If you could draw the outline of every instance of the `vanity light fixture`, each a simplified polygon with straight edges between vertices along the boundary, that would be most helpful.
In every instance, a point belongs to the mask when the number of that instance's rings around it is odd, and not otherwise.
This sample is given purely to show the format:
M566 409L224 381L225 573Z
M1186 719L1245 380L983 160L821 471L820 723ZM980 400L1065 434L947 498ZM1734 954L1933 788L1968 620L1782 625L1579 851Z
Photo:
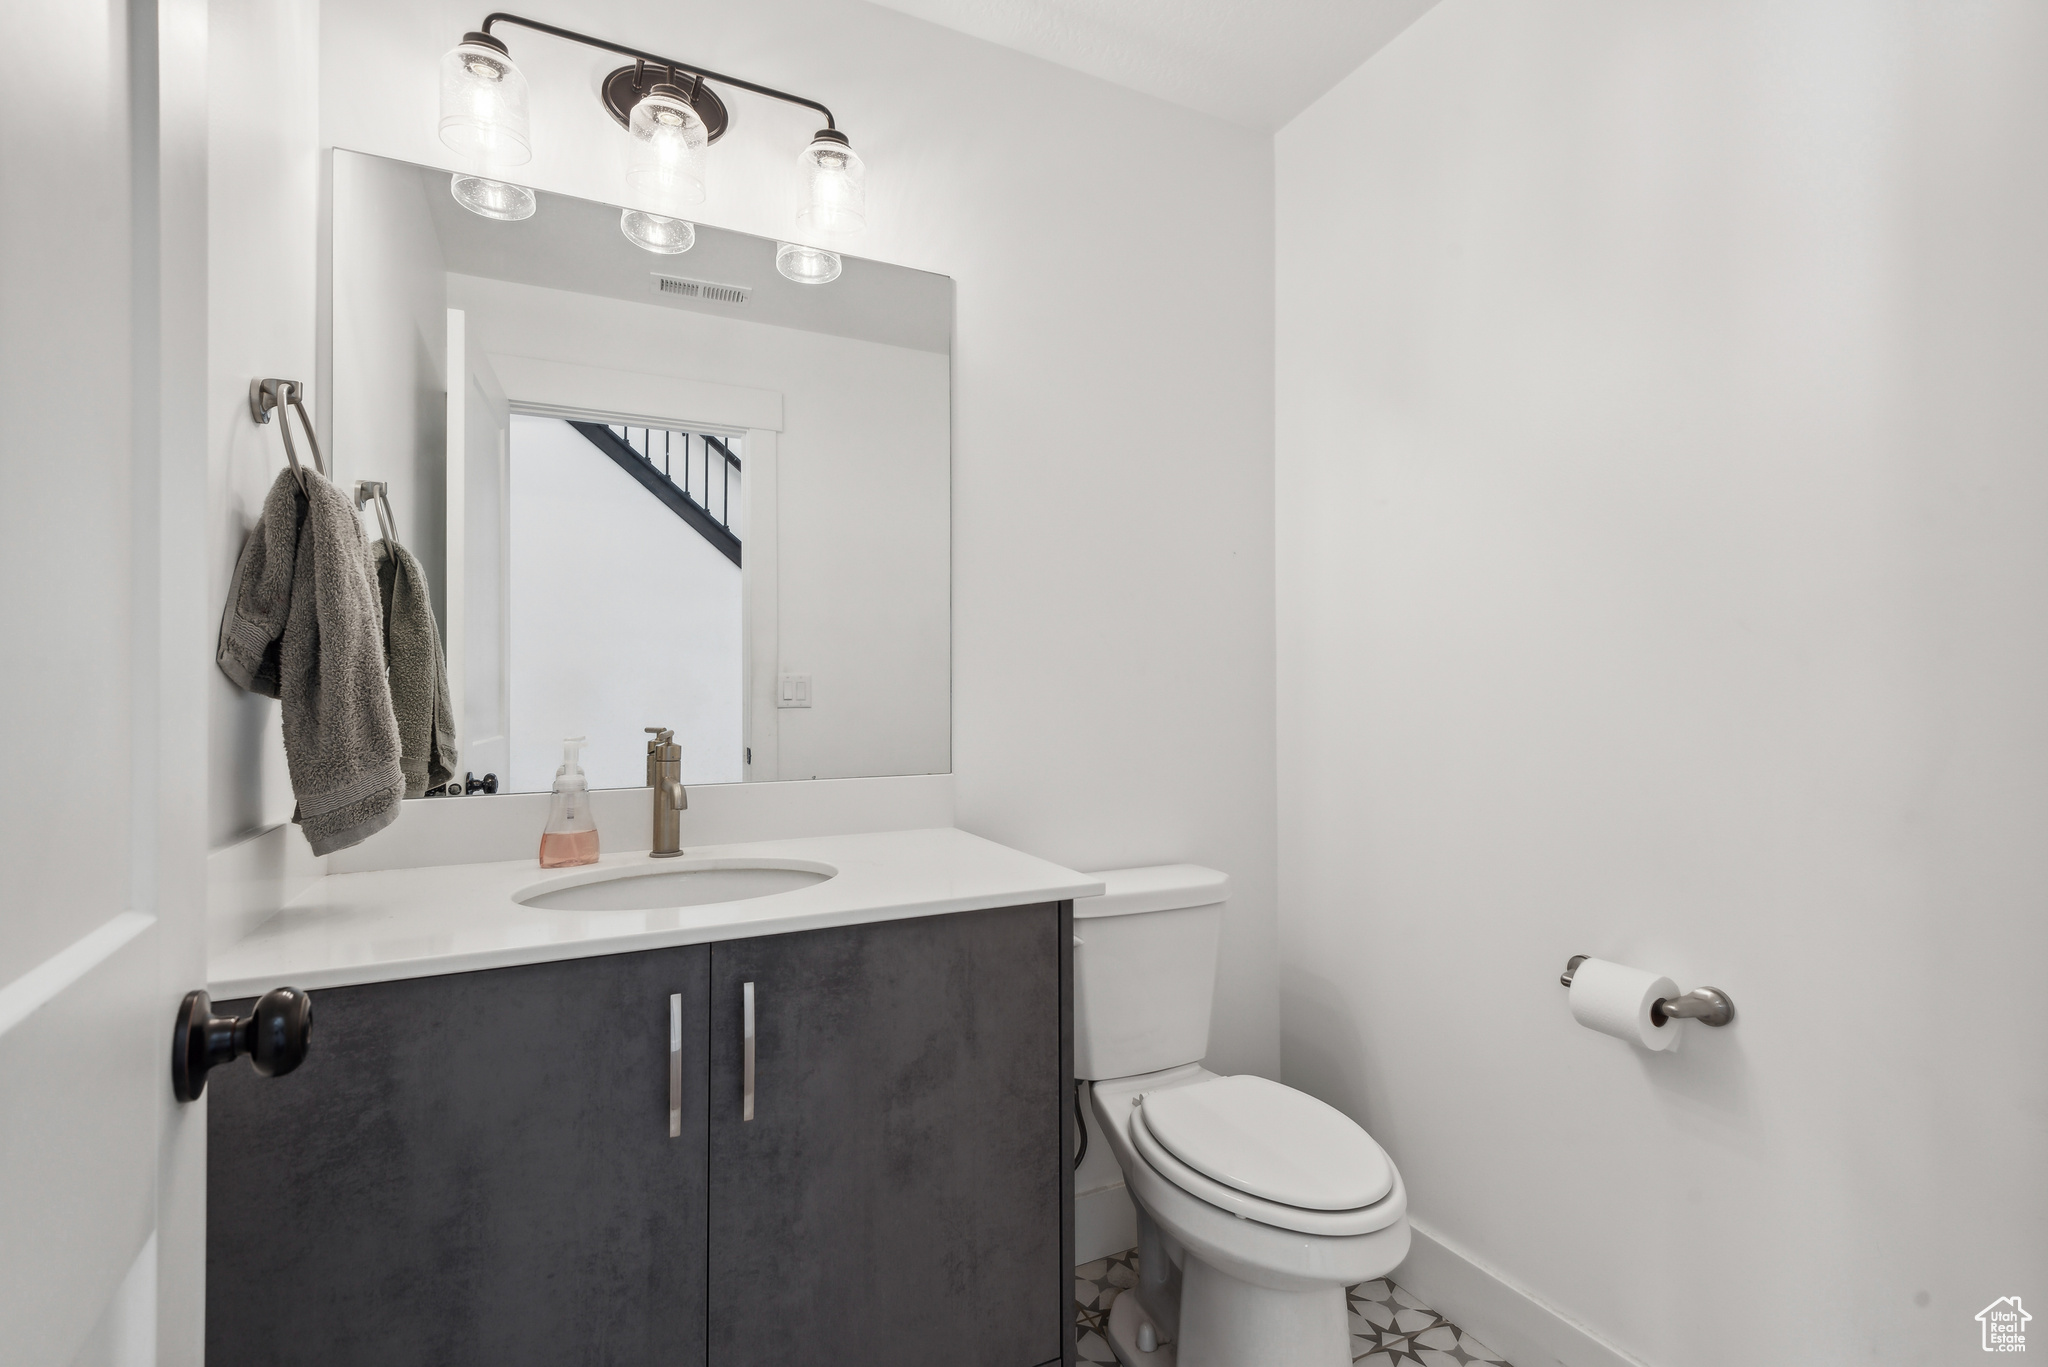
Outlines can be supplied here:
M527 83L501 41L483 32L471 32L440 63L440 138L447 146L472 161L475 173L456 172L451 178L451 193L463 207L488 218L513 221L530 217L537 207L533 190L497 178L506 170L531 160Z
M818 284L828 283L838 278L842 270L842 261L838 254L827 250L797 243L783 242L778 244L776 263L778 272L795 283Z
M797 159L803 182L803 200L797 216L800 227L813 234L843 234L857 231L865 225L865 164L853 150L844 134L830 128L819 131ZM788 279L803 284L827 284L841 275L842 261L837 253L815 246L785 242L778 245L777 270Z
M620 226L623 235L631 242L647 251L671 255L686 252L694 246L696 234L694 225L687 220L672 218L633 209L626 209L621 212Z
M804 202L798 213L799 224L813 232L852 233L865 225L865 164L852 149L846 136L835 129L820 130L800 155L798 165L804 180Z
M508 169L531 160L527 83L502 42L487 32L470 32L440 63L440 136L445 145L476 162L481 169Z
M530 188L473 174L458 172L451 177L451 192L458 203L473 212L485 217L509 221L521 220L533 216L537 207L536 196Z
M682 212L705 199L706 150L729 128L730 116L712 82L818 111L825 123L797 159L802 191L797 223L806 234L848 234L865 226L865 165L827 107L807 98L509 13L494 12L441 60L441 139L474 164L474 171L455 175L450 188L463 206L488 217L518 220L534 213L533 191L504 181L501 172L531 159L526 80L492 27L503 22L634 59L609 73L600 85L600 103L630 135L627 208L621 215L621 230L629 240L650 251L671 255L690 249L696 232ZM784 242L778 249L777 268L791 280L821 284L837 277L842 265L836 252Z
M670 215L705 200L705 153L709 143L707 126L679 85L659 81L632 108L628 128L631 140L627 177L629 196L650 210Z
M657 254L677 254L689 250L695 243L695 227L679 214L704 199L705 150L709 145L708 127L681 85L660 80L632 107L627 126L631 140L627 176L628 198L639 207L621 210L621 232L634 244ZM691 76L690 86L701 85L700 78Z

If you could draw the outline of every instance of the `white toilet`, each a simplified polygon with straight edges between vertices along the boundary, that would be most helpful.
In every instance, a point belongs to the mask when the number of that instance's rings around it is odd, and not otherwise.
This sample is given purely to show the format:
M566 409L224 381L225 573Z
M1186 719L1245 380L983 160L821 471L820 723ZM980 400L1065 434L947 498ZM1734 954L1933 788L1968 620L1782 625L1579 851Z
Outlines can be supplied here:
M1107 1338L1125 1367L1347 1367L1351 1360L1345 1286L1389 1274L1409 1248L1405 1190L1390 1160L1366 1132L1336 1109L1291 1088L1254 1076L1220 1076L1204 1069L1226 875L1199 866L1178 865L1100 872L1105 894L1075 901L1076 1077L1092 1080L1094 1115L1120 1166L1138 1213L1141 1283L1113 1302Z

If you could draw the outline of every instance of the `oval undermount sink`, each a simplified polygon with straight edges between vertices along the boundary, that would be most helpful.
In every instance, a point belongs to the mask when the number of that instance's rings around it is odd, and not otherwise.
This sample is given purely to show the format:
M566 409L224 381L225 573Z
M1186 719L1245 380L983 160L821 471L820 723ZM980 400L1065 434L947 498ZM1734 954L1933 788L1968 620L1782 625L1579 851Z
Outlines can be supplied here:
M828 866L791 863L782 865L704 866L599 872L567 885L557 881L514 895L519 904L550 910L589 911L622 911L678 908L753 899L797 890L827 880L837 872Z

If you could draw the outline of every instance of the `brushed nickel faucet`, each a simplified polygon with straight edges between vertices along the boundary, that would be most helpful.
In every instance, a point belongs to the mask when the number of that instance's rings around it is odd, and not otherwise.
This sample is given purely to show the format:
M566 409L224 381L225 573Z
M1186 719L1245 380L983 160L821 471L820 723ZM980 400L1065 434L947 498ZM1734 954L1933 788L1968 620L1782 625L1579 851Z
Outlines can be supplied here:
M647 763L647 782L652 792L652 857L675 857L683 853L680 847L680 813L687 808L687 793L680 780L681 747L673 742L673 732L669 728L647 727L646 731L654 737L648 742Z

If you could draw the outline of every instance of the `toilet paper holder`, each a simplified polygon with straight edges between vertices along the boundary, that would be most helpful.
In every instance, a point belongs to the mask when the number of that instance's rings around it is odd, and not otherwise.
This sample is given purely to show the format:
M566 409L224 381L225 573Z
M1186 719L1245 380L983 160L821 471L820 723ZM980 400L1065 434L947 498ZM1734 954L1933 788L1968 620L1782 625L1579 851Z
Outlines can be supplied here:
M1694 1019L1705 1025L1719 1027L1727 1024L1735 1017L1732 1001L1723 990L1712 987L1699 987L1675 997L1663 999L1653 1004L1651 1011L1651 1022L1660 1028L1669 1019ZM1578 969L1590 956L1574 955L1569 960L1560 978L1561 985L1569 988Z

